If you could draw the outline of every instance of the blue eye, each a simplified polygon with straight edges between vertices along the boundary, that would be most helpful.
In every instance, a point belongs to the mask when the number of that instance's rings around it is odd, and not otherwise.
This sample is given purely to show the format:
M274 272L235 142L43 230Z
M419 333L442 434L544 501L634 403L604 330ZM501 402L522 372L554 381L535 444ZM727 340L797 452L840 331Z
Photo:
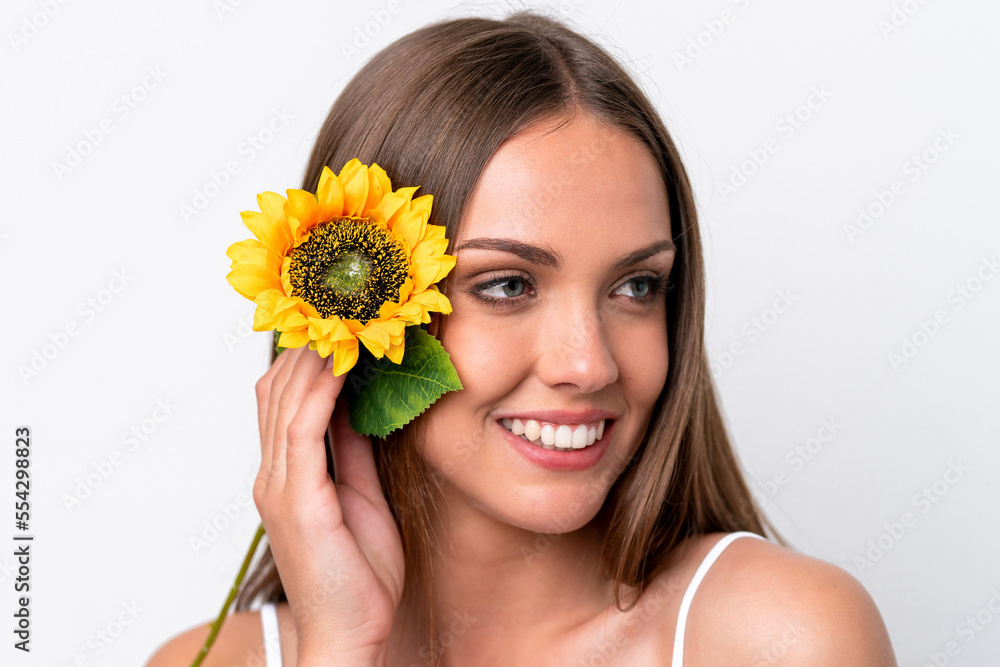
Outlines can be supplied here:
M474 292L482 298L492 302L519 301L529 284L528 280L518 275L505 275L476 286Z
M470 291L472 295L490 305L514 307L531 298L532 282L529 277L515 274L499 276L474 286ZM667 293L675 286L662 274L646 274L632 277L620 285L613 293L634 302L649 303L658 295Z
M506 276L487 284L486 289L495 289L499 287L503 288L503 295L507 297L514 298L521 296L527 283L524 279L518 276ZM500 298L495 294L493 295L486 295L496 298ZM481 293L485 294L487 290L480 290Z
M651 280L647 277L638 277L629 281L633 286L633 294L630 296L637 298L644 298L651 292Z

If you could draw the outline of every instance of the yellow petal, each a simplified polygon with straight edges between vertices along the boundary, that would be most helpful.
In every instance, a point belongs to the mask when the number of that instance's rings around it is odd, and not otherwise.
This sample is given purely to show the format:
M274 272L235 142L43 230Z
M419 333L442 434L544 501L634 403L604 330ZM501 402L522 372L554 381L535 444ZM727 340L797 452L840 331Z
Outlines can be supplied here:
M365 167L358 158L353 158L345 164L341 169L338 175L342 182L345 176L349 173L351 173L359 169L364 169Z
M397 237L404 239L410 248L412 248L417 245L423 233L424 219L424 214L412 211L403 214L398 217L392 230Z
M411 297L411 302L417 303L429 311L441 312L443 314L448 314L452 312L452 307L448 298L439 292L436 288L433 288Z
M288 200L285 209L288 217L289 227L293 241L299 239L305 232L319 221L319 207L313 194L303 190L293 189L287 189Z
M266 247L256 239L248 239L231 244L225 254L234 262L251 262L261 264L265 264Z
M280 279L281 287L285 295L291 295L293 292L293 287L290 280L290 271L289 273L291 257L287 255L282 259L282 262L280 272Z
M405 323L400 321L381 321L379 324L380 328L384 330L389 336L392 341L398 340L404 333Z
M354 337L351 332L339 317L324 318L312 317L308 318L309 324L309 332L311 337L318 340L324 338L334 341L344 340Z
M411 264L411 272L413 279L414 287L414 291L419 293L427 289L430 285L434 283L439 269L439 259L426 259L416 261Z
M390 338L388 333L376 323L373 323L355 335L362 342L376 358L381 358L385 350L390 344Z
M254 322L251 328L255 331L266 331L274 329L276 323L270 311L264 307L258 306L254 313Z
M373 224L384 229L387 229L387 223L384 214L379 209L367 209L367 219Z
M446 255L435 259L439 265L437 274L432 282L436 283L442 280L455 266L457 260L456 256Z
M411 211L425 211L428 217L430 216L432 206L433 196L428 194L411 200Z
M445 239L431 239L419 241L414 247L410 258L414 261L444 255L447 249L448 241Z
M365 209L372 209L377 208L384 195L392 193L391 181L383 168L374 163L368 168L369 188L366 200Z
M413 290L413 281L411 278L407 277L404 282L400 289L399 299L396 303L406 303L409 297Z
M266 214L250 211L242 211L241 216L245 225L263 245L279 257L284 255L291 244L291 239L287 224L284 220L279 220Z
M392 362L396 364L400 364L404 355L404 344L399 344L397 345L390 345L390 347L386 349L385 356Z
M323 221L342 216L344 203L344 192L340 181L326 165L321 174L320 181L316 196L319 208L319 219Z
M277 323L274 318L274 313L272 309L278 290L269 290L259 293L254 301L257 305L257 309L253 312L253 331L269 331L274 328Z
M333 374L337 377L348 372L357 362L359 353L357 339L352 339L338 344L334 352L334 359Z
M309 325L309 320L297 309L290 309L275 315L276 327L282 331L288 331L304 329Z
M279 346L286 348L298 348L309 344L310 338L305 330L300 330L296 331L285 331L281 332L279 340Z
M400 212L404 212L408 201L407 197L398 193L389 193L383 196L376 209L382 213L386 221L386 225L390 230L395 223L395 219Z
M277 296L274 299L271 309L276 315L285 313L289 311L296 312L299 310L299 306L303 303L298 297L291 297L279 292Z
M276 273L267 267L255 264L240 263L227 275L227 279L236 291L248 299L253 300L264 290L280 288L280 282Z
M344 208L343 215L348 216L360 216L364 209L368 196L369 184L368 171L356 160L351 160L341 173L340 179L344 189ZM356 162L357 166L349 170L348 167Z
M421 240L427 240L439 238L444 239L445 238L446 228L440 225L434 225L428 224L426 226L424 234Z
M419 187L404 187L399 189L392 195L402 198L402 204L398 207L393 209L391 214L387 213L387 217L388 227L391 229L399 215L410 211L410 203L412 196ZM385 197L383 197L383 203L380 203L380 208L384 205Z
M298 301L297 308L308 318L319 318L320 316L318 312L312 305L298 297L293 297Z
M260 293L254 300L255 304L262 308L264 308L269 312L273 312L279 299L284 298L284 296L280 289L271 289Z
M389 321L394 315L396 311L400 306L400 305L391 301L387 301L379 308L378 320L383 321Z
M334 342L328 338L320 338L313 341L314 345L314 349L318 352L320 356L325 358L330 356L334 351L336 346Z
M397 308L393 315L393 321L405 324L419 324L430 319L426 309L418 302L411 301Z
M279 194L270 191L266 191L257 195L257 200L261 212L281 222L285 222L285 216L284 207L286 203L286 199Z
M256 264L264 266L278 274L280 273L281 263L280 257L269 251L265 246L255 239L245 239L247 240L232 244L227 251L227 255L233 260L231 268L235 268L239 264Z

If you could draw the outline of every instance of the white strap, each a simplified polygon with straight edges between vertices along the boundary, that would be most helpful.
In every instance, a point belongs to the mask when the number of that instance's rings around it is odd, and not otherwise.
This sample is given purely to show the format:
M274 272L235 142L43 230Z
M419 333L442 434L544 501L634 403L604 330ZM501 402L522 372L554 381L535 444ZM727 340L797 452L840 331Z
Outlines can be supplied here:
M267 667L281 667L282 664L280 646L280 634L275 604L271 602L266 602L261 608L260 613L264 639L265 651L265 663Z
M671 667L683 667L683 647L687 616L692 600L697 589L709 569L721 553L731 542L740 537L751 536L760 539L766 539L758 534L746 531L738 531L725 536L716 543L706 556L695 573L683 596L676 626Z

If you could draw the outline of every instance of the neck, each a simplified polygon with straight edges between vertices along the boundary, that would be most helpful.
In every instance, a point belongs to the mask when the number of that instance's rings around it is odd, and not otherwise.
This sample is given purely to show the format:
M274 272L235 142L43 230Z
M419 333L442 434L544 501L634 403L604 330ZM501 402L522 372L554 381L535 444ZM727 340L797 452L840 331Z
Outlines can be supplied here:
M423 582L407 581L412 594L405 595L396 618L402 634L398 639L408 654L416 651L421 660L444 653L442 664L473 664L477 655L498 654L511 650L511 637L517 637L517 647L546 644L609 608L614 586L601 576L601 551L604 532L602 515L575 531L557 534L542 534L507 524L460 500L444 500L436 505L442 508L433 518L438 543L432 553L430 584L436 645L430 645L430 628L427 618L428 603Z

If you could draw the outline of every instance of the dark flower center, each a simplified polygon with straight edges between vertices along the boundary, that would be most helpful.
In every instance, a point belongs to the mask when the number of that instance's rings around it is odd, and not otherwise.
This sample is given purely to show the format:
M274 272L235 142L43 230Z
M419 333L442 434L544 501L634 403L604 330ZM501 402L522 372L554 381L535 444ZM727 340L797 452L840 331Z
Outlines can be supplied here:
M378 226L367 219L340 218L322 223L311 229L309 238L290 252L289 276L293 288L292 295L301 298L315 308L322 318L334 316L355 320L364 324L377 317L381 306L388 301L396 302L408 272L408 263L405 251L388 230Z

